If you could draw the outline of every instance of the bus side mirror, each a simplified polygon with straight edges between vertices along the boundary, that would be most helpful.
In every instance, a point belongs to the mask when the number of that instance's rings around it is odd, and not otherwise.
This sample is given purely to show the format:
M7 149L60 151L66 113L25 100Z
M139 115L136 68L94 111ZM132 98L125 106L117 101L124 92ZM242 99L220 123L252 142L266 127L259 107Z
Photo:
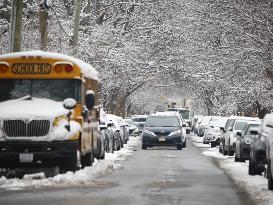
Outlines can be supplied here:
M86 92L85 99L85 104L88 110L90 110L94 107L95 103L95 92L93 90L89 90Z
M63 107L68 110L71 110L75 108L77 103L73 98L68 98L64 100L63 103Z
M76 100L75 100L72 98L68 98L63 101L63 105L65 109L69 110L69 112L67 116L68 118L68 124L64 126L66 127L64 128L68 129L66 130L70 132L70 126L71 114L72 114L71 110L75 108L77 103Z

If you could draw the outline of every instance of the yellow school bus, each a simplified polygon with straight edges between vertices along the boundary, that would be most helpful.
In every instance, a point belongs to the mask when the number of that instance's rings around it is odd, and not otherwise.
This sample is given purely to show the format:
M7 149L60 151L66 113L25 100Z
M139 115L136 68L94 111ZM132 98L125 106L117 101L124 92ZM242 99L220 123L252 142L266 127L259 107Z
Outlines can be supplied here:
M0 56L0 168L37 167L43 167L58 166L65 171L74 171L81 167L92 165L94 155L93 155L98 127L96 112L93 107L96 105L96 98L98 90L98 75L96 70L90 65L82 61L66 55L41 51L29 51L25 52L21 52L6 54Z

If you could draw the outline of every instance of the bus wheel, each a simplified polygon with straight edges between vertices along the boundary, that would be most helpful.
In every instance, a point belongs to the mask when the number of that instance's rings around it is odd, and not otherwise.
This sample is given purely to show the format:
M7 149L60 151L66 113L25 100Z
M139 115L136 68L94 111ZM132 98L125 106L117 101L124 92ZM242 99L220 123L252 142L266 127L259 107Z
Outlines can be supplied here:
M70 171L74 172L78 170L80 166L80 155L79 151L78 151L74 153L73 156L70 157L65 159L62 164L60 168L65 171L65 172Z

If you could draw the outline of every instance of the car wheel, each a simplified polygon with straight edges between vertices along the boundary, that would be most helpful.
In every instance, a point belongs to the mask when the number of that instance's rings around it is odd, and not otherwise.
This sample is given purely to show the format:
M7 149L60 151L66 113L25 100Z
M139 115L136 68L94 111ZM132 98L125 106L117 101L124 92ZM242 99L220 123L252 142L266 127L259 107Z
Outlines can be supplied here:
M249 161L248 174L252 176L254 175L253 168L253 163L251 159Z
M216 147L216 144L213 140L211 143L211 148ZM219 152L220 152L220 151L219 150Z
M177 150L182 150L183 145L177 145Z
M219 153L223 153L223 143L222 145L221 141L218 149Z
M143 150L147 150L147 145L143 144L142 143L142 148Z
M240 160L237 156L236 151L235 154L234 160L235 162L239 162Z
M183 144L183 148L186 148L186 138Z
M268 182L268 190L273 190L273 182L272 173L271 166L271 162L269 162L268 165L268 176L267 174Z
M223 144L223 149L222 147L223 151L222 149L223 153L224 157L225 156L229 153L227 152L229 151L225 150L225 144Z
M228 149L228 156L233 156L234 154L234 150L233 152L231 145L230 147L230 142L229 140Z

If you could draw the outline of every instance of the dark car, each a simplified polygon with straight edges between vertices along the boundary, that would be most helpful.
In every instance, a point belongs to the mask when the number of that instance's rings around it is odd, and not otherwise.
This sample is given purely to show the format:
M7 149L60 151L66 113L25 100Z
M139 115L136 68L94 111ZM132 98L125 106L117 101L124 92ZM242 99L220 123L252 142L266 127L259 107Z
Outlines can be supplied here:
M252 141L255 137L256 135L251 133L254 131L258 131L259 128L261 124L261 122L260 122L251 121L247 123L242 130L237 132L237 137L235 151L235 162L244 162L245 160L249 160L250 156L250 145Z
M256 136L252 141L250 146L250 150L249 169L249 175L261 175L262 173L265 169L265 165L267 162L266 154L268 143L268 137L270 132L272 132L272 127L268 126L268 121L272 118L272 114L267 114L264 118L262 123L258 131L252 131L252 134L256 134Z
M158 146L176 146L178 150L181 150L185 141L185 137L183 136L183 132L182 127L186 125L182 123L182 122L180 117L178 113L174 112L163 112L159 113L153 114L147 118L145 126L143 131L142 138L142 149L147 149L147 147Z

